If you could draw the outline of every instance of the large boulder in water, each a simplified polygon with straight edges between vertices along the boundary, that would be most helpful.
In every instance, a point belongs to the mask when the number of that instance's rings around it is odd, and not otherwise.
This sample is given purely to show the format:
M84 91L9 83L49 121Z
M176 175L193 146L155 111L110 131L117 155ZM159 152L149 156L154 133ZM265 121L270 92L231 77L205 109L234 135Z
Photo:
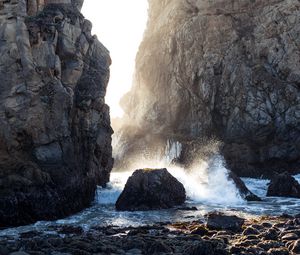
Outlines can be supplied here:
M261 198L260 198L254 194L247 188L245 184L241 179L240 177L239 177L234 173L230 171L228 175L228 179L234 182L235 185L243 199L247 200L248 201L261 201Z
M186 194L184 186L174 177L165 169L139 169L141 170L136 170L128 180L123 191L118 199L116 203L116 210L127 211L144 210L163 209L170 208L174 206L183 204L186 198Z
M291 197L300 198L300 185L294 177L293 177L288 173L286 172L281 174L274 176L269 185L267 193L267 197L268 196Z

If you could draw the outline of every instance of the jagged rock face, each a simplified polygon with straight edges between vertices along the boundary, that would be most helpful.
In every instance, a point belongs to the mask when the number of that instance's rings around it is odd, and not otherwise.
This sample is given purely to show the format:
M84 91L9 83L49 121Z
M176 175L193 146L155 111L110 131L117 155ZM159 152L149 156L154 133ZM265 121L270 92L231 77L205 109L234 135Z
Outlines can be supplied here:
M0 227L24 224L43 219L52 219L65 216L89 205L94 196L96 185L105 185L108 181L113 162L112 156L111 139L112 130L110 126L109 109L104 100L109 74L109 66L111 62L108 51L91 33L91 23L82 16L74 4L83 1L75 1L71 4L46 4L42 11L43 6L36 6L40 11L30 17L27 12L31 10L27 4L34 1L18 0L3 1L0 7L0 82L0 223Z
M300 58L300 3L296 0L283 1L279 0L258 0L254 1L242 0L231 1L225 0L171 0L167 1L149 0L149 19L147 29L136 59L136 73L134 86L129 94L125 96L122 103L130 123L140 132L145 130L147 134L173 138L180 137L181 141L192 140L213 136L224 142L223 153L230 168L240 175L250 176L269 175L274 171L299 171L300 159L300 76L299 62Z

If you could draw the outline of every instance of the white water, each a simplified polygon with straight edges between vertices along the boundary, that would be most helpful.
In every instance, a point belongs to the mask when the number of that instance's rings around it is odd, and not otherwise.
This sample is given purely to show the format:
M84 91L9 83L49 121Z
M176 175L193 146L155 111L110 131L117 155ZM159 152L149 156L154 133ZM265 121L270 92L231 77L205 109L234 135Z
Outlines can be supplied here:
M230 182L224 182L224 166L219 162L211 165L215 168L212 172L222 175L221 181L217 181L213 175L205 177L202 183L197 182L196 178L201 179L202 175L189 174L185 175L180 169L171 168L170 172L183 182L187 191L189 198L186 205L197 207L198 211L182 211L174 209L140 212L119 212L115 211L114 205L125 184L127 179L131 174L131 172L113 172L111 178L111 182L106 189L98 188L97 194L94 204L82 212L64 219L52 222L39 222L35 224L21 227L8 229L0 231L0 236L8 235L17 238L19 234L25 232L33 230L42 231L46 230L48 226L69 224L83 227L85 229L95 226L137 226L159 222L167 222L186 221L202 219L205 214L210 211L215 210L238 214L244 217L259 215L279 215L283 213L296 214L300 212L300 199L271 197L266 197L268 180L247 178L243 179L247 187L254 193L262 198L263 202L247 202L238 197L234 197L235 191ZM296 179L300 182L300 175L296 175ZM200 169L206 169L206 166L199 166Z
M239 194L233 182L227 179L227 169L225 168L221 157L215 157L210 163L204 162L188 172L182 168L174 166L166 166L164 162L151 163L151 166L155 165L161 168L166 167L170 173L182 183L185 187L188 199L188 203L200 203L217 204L226 206L244 204L245 202ZM114 204L125 186L127 180L133 171L120 171L111 173L111 181L106 189L99 188L97 192L96 202L100 204ZM135 169L142 168L137 166Z
M181 154L182 150L182 144L180 142L176 141L168 140L167 143L167 145L165 149L165 156L164 156L166 164L171 164L172 160L175 159L179 158Z
M188 198L186 205L197 207L198 211L184 211L175 209L140 212L120 212L116 211L114 205L118 197L122 191L128 178L134 171L114 171L111 175L111 181L105 189L99 187L96 196L94 204L80 213L58 221L52 222L38 222L35 224L17 228L13 228L0 231L0 237L4 235L8 235L16 237L21 233L33 230L44 231L49 226L66 224L79 225L86 229L96 225L99 226L136 226L161 222L191 221L190 220L202 219L207 212L215 210L238 214L245 217L259 215L279 215L283 213L296 214L300 212L300 199L271 197L266 197L268 180L260 179L244 178L243 180L250 191L262 198L263 202L246 202L241 198L232 182L228 181L227 176L227 170L224 166L222 157L218 156L207 162L201 162L194 166L188 173L185 169L168 165L169 160L162 160L154 162L144 161L136 163L134 169L145 167L159 168L166 167L172 175L176 177L185 187ZM169 156L180 157L179 149L178 143L176 151L172 145L165 151L170 153ZM300 182L300 174L294 177Z

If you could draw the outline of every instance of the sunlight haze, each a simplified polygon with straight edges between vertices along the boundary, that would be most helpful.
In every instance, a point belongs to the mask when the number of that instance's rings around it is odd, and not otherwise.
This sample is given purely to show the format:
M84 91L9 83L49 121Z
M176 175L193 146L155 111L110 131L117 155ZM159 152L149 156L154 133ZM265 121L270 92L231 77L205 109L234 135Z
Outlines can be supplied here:
M119 104L121 97L130 89L134 70L134 66L135 56L143 35L147 20L147 11L148 5L147 0L131 0L127 1L121 0L85 0L82 11L86 18L93 22L93 32L110 52L112 60L111 75L106 98L107 103L111 109L111 117L121 117L123 112Z

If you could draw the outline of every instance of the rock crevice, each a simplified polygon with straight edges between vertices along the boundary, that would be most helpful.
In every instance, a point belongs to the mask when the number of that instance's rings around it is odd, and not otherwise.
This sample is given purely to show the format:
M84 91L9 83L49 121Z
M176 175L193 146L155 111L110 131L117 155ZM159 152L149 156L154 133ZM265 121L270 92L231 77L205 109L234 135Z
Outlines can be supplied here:
M238 174L244 176L253 176L270 175L274 172L299 172L300 156L299 140L300 136L300 103L299 40L300 28L299 1L294 0L288 1L248 1L244 0L230 1L225 0L209 1L186 0L182 1L165 1L149 0L149 19L143 42L141 43L136 60L136 73L133 88L123 99L122 104L127 114L125 122L130 124L131 135L130 140L140 140L140 134L146 131L148 137L161 137L166 140L175 139L182 143L215 137L224 143L223 154L229 167ZM183 151L189 150L184 146Z
M40 220L62 217L87 207L93 199L96 185L105 185L108 181L113 162L112 156L111 139L112 130L110 126L109 107L104 103L109 74L110 59L108 50L91 33L91 23L82 16L79 11L83 1L25 1L11 1L4 1L0 7L0 75L1 79L0 112L0 227L25 224Z

